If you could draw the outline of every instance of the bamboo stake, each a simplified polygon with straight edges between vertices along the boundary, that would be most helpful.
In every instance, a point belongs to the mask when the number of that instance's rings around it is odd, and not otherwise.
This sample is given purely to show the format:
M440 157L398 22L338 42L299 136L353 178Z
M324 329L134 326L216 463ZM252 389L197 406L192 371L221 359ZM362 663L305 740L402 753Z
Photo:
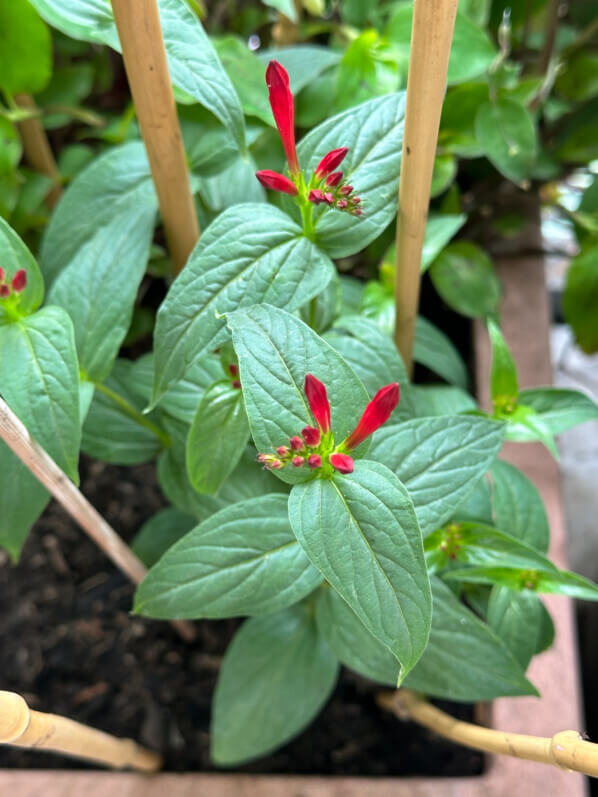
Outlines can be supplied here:
M122 49L125 67L157 194L167 242L177 272L181 270L199 237L199 228L192 195L183 145L169 73L156 0L112 0L112 6Z
M101 763L116 769L129 768L146 772L154 772L160 769L162 764L161 756L156 753L137 745L133 740L118 738L61 716L31 710L21 696L12 692L0 691L0 743L23 747L42 749L63 753Z
M20 121L18 126L26 159L35 170L52 178L53 185L45 200L50 210L56 205L62 193L62 189L59 171L46 134L38 116ZM35 111L37 107L32 96L28 94L16 94L15 101L20 108Z
M140 583L147 571L145 566L90 503L80 491L39 444L31 438L26 428L2 398L0 398L0 437L33 474L54 496L69 514L113 562L122 571L135 583ZM194 640L196 635L193 625L185 621L176 620L171 622L182 638L188 641Z
M409 66L396 239L395 310L395 341L410 376L413 369L413 349L415 326L419 302L421 259L429 202L429 198L441 112L447 77L448 64L458 0L415 0Z
M422 697L407 689L401 689L393 693L378 693L377 701L381 707L393 713L402 720L410 719L440 735L452 741L474 749L496 754L508 755L518 758L548 764L598 777L598 744L583 740L577 731L563 731L556 734L551 738L537 737L485 728L458 720L433 706Z

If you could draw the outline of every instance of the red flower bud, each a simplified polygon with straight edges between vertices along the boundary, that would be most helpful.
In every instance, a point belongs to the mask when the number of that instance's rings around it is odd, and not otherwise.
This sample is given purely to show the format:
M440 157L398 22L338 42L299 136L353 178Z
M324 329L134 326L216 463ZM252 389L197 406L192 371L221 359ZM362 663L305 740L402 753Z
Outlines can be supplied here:
M264 170L256 172L256 176L260 182L265 188L285 193L291 195L297 195L298 191L297 187L290 179L283 175L271 170Z
M1 284L3 285L0 285L0 298L5 298L9 296L11 292L11 290L9 286L5 284Z
M333 150L326 154L316 168L315 173L316 178L320 180L330 174L338 167L345 157L348 151L348 148L342 147Z
M311 447L315 447L319 445L321 437L320 430L314 427L308 426L302 430L303 437L305 444Z
M291 461L293 467L301 467L304 463L304 458L300 456L294 456Z
M277 454L282 457L285 457L289 452L289 448L286 446L281 446L276 449Z
M329 175L326 180L326 185L330 187L336 187L341 181L343 177L343 173L340 171L334 172Z
M351 201L352 201L353 204L357 205L361 202L361 198L359 197L353 197Z
M337 453L333 453L330 457L330 462L335 469L342 473L348 474L353 472L354 468L354 459L348 455Z
M317 468L321 466L321 456L317 454L311 454L308 459L308 464L311 470Z
M276 125L279 132L289 167L292 173L299 174L299 169L295 145L294 124L294 111L293 98L289 85L289 75L278 61L270 61L266 71L266 80L269 92L269 99Z
M27 282L27 275L25 269L19 269L14 275L11 282L11 286L16 293L20 293L26 286Z
M231 376L236 377L238 374L238 370L239 370L237 365L233 363L228 364L228 369Z
M328 192L327 192L322 196L324 196L324 200L327 204L331 205L334 201L334 197L332 193Z
M271 469L280 469L283 467L283 463L279 460L275 459L269 463L268 467Z
M290 440L290 445L292 449L296 451L300 450L304 447L304 443L302 439L298 436L293 436Z
M353 186L349 185L346 185L340 188L340 194L347 196L353 191Z
M327 433L330 429L330 408L325 387L316 377L311 374L307 374L305 378L304 389L311 411L322 433Z
M237 379L232 382L232 384L233 388L237 389L241 389L241 384L240 380Z
M336 207L342 210L346 208L348 204L347 200L343 199L337 201Z
M313 189L309 191L308 199L317 205L325 201L325 197L323 192L318 189Z
M361 216L363 212L362 209L358 208L355 208L353 211L353 215L360 216Z
M375 432L380 426L386 422L397 405L399 400L399 383L392 383L380 389L366 407L362 416L357 426L345 442L345 447L348 451L354 449L362 443L367 437Z
M0 266L0 282L3 282L5 279L5 273L4 269Z

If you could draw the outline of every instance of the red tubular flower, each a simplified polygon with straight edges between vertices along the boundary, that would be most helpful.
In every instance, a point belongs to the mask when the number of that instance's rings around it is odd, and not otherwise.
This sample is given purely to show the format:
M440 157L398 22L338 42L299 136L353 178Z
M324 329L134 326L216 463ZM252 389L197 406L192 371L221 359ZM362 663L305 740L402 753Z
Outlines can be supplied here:
M297 195L298 190L295 184L288 178L281 174L271 170L264 170L256 172L256 176L260 182L265 188L285 193L291 195Z
M340 472L345 474L352 473L354 469L354 459L348 455L338 453L334 453L330 455L329 461L334 468Z
M14 275L11 282L11 287L16 293L20 293L26 287L27 281L27 275L25 269L19 269Z
M316 447L320 444L321 435L320 430L316 428L311 426L306 426L302 431L302 435L306 445L312 447Z
M335 171L345 157L349 148L343 147L332 150L328 153L327 153L316 168L315 173L316 178L320 180Z
M392 383L380 389L366 407L362 416L356 428L346 440L343 446L348 450L356 449L367 437L375 432L380 426L386 422L397 405L399 401L400 392L398 383Z
M322 433L327 433L330 429L330 408L325 387L316 377L311 374L307 374L305 378L304 389L312 413Z
M266 80L269 92L269 99L275 122L279 132L290 171L294 174L299 174L299 166L296 153L294 129L294 111L293 98L289 85L289 75L278 61L270 61L266 71Z

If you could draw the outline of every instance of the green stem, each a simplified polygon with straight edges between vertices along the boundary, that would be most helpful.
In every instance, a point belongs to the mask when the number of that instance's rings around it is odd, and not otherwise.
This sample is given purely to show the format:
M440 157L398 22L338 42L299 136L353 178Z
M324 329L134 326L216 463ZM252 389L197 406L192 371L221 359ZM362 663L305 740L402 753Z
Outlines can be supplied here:
M153 433L160 441L164 447L168 448L171 444L170 437L161 429L140 412L128 401L123 397L102 383L91 381L95 388L108 397L122 409L124 413L139 424Z

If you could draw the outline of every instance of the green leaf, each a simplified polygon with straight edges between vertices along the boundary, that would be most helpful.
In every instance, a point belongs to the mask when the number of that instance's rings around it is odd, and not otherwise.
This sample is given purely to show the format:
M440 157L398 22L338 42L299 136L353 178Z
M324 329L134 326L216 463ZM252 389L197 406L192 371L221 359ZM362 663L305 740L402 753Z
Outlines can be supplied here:
M421 265L422 273L425 272L430 265L464 224L467 219L467 214L430 214L426 224L425 236L422 254Z
M186 153L191 171L199 175L207 176L221 173L234 160L238 157L238 149L232 133L208 110L198 104L193 106L179 105L177 110Z
M514 466L501 460L496 460L491 467L490 472L492 479L492 502L495 525L501 530L519 539L544 553L548 550L549 538L549 526L543 502L536 488L530 480Z
M475 131L478 142L491 163L507 178L517 182L529 177L537 155L537 134L534 122L526 107L510 99L500 99L493 103L487 102L480 106L477 112L475 123Z
M20 93L37 93L45 87L50 79L52 70L52 53L50 31L27 0L0 0L0 30L2 34L0 40L0 88L9 95Z
M598 405L587 395L578 391L560 388L542 387L521 390L517 399L520 404L530 408L535 412L552 435L557 435L579 424L598 418Z
M469 242L461 241L448 245L430 266L430 274L434 286L440 295L451 308L464 315L475 318L496 315L500 298L500 284L490 259L480 248Z
M27 273L27 286L19 296L19 311L25 313L32 313L41 305L44 295L44 285L42 276L36 261L29 250L17 234L0 215L0 262L5 273L5 278L8 283L19 269L25 269ZM0 324L8 320L1 302L0 304Z
M362 216L355 217L347 213L321 207L315 210L316 228L316 241L321 248L334 258L344 257L359 251L380 235L392 220L396 212L397 196L405 106L405 92L399 92L365 102L327 120L311 131L300 142L297 149L300 164L310 175L327 152L338 147L348 147L349 151L342 164L343 174L363 199L364 211Z
M16 126L10 121L4 117L0 117L0 177L11 177L15 168L21 159L22 151L22 143Z
M297 10L294 3L294 0L262 0L263 4L277 10L278 11L292 21L296 23L298 21L297 14Z
M133 263L135 250L142 258L153 232L149 219L157 211L157 201L143 144L136 141L109 150L96 159L78 175L62 197L43 236L40 253L41 266L46 282L51 283L75 258L78 265L72 268L83 269L79 259L84 257L81 250L98 257L96 237L105 242L110 240L111 230L117 236L122 236L122 228L128 221L130 225L127 253ZM89 264L89 272L95 268ZM135 270L130 264L127 269ZM104 262L103 271L108 267Z
M320 334L329 329L341 312L341 299L342 291L340 278L336 272L325 289L316 297L304 305L300 310L300 318L306 323L316 332Z
M487 323L492 349L492 360L490 380L491 395L494 406L496 410L512 408L517 404L518 386L517 369L509 348L497 324L489 318Z
M431 601L427 572L424 563L420 529L408 493L393 473L384 466L374 462L358 461L352 474L325 479L316 479L293 488L289 500L289 515L294 533L311 560L327 580L362 620L370 632L389 648L401 664L401 680L415 664L426 646L431 616Z
M290 88L295 96L303 89L313 83L320 74L340 62L341 54L327 47L309 44L298 44L291 47L269 50L261 50L257 52L257 56L265 67L271 59L276 59L289 73Z
M454 155L449 153L440 154L435 157L431 186L430 187L430 197L433 198L438 196L447 190L456 177L457 171L457 161Z
M155 366L154 403L183 375L192 362L206 352L215 348L228 337L223 315L243 306L264 302L286 307L291 312L322 291L334 273L333 263L313 243L303 236L301 228L283 212L269 205L241 204L224 211L206 230L190 256L185 268L173 283L158 313L155 334Z
M418 385L412 387L417 417L423 417L445 415L455 415L477 409L477 405L475 401L470 395L460 388L452 385Z
M529 663L538 650L544 648L547 631L553 625L550 616L538 596L529 591L515 592L505 587L495 586L491 592L487 617L489 626L501 639L525 671Z
M448 91L442 109L439 137L439 144L447 151L464 158L474 158L485 154L475 135L475 120L478 107L489 100L489 90L487 82L466 83Z
M567 277L563 299L563 311L566 321L571 325L578 344L585 353L590 354L598 352L598 325L596 321L596 307L598 307L598 244L585 249L576 257L572 261L567 273Z
M539 593L558 594L584 600L598 600L598 585L580 575L563 570L557 570L520 569L507 567L475 566L464 569L457 569L448 571L444 574L444 578L471 583L497 585L504 585L510 589L519 591L528 590Z
M502 444L504 433L504 425L482 417L458 415L414 419L395 426L383 427L376 433L368 456L386 464L399 477L411 496L422 532L425 537L446 522L474 488L477 481L486 471L495 458Z
M216 493L236 466L246 447L249 437L249 427L243 401L241 390L233 387L229 381L222 381L214 384L205 392L199 405L187 439L186 456L187 469L191 483L199 493Z
M388 422L411 418L416 414L412 390L406 370L401 357L393 341L381 331L374 322L360 316L343 316L324 337L353 369L372 397L381 387L395 381L400 383L400 402Z
M25 425L31 435L73 481L78 482L77 467L81 434L79 418L79 376L72 324L63 309L56 307L46 307L32 315L10 324L0 327L0 392L8 404Z
M559 95L576 102L582 102L598 95L598 56L592 53L583 51L577 53L571 58L564 59L563 68L558 74L555 84L555 90Z
M187 371L184 378L178 381L162 398L159 403L159 408L173 417L189 425L193 422L198 406L209 387L215 382L223 378L223 371L218 357L211 353L193 362ZM150 401L152 389L154 373L153 355L149 355L142 367L139 359L135 364L135 378L139 379L143 367L146 388L144 392L146 404Z
M506 421L505 432L505 439L520 442L527 442L540 441L546 446L556 459L558 459L558 451L552 434L547 424L543 421L542 417L531 408L519 403L513 410L498 414L501 419Z
M477 481L473 490L467 497L457 508L453 516L452 520L457 522L472 521L492 526L493 522L490 484L485 475Z
M217 512L190 531L162 556L137 589L134 612L159 619L186 618L219 618L266 614L277 612L300 601L321 583L322 577L312 565L293 535L289 522L286 494L272 494L241 501Z
M406 679L405 686L435 697L470 702L474 700L489 700L502 696L537 695L537 691L525 677L523 669L498 636L461 603L441 580L434 576L430 579L433 595L433 607L432 626L428 645L420 661Z
M239 97L244 114L257 117L270 126L274 126L274 121L268 98L264 66L254 53L249 48L246 43L233 36L227 36L213 42L217 53ZM294 0L289 0L292 6Z
M241 203L266 203L266 192L255 176L256 167L251 155L243 157L237 156L234 160L221 161L222 169L216 174L207 177L197 176L197 192L201 197L201 201L207 206L211 219L228 208ZM223 151L222 156L226 157L227 152ZM207 227L207 221L203 226Z
M467 370L462 358L458 351L447 336L430 322L422 316L418 316L416 323L413 360L424 365L450 383L466 390L468 382Z
M230 766L258 757L278 747L299 733L316 715L328 698L337 679L338 662L317 632L314 617L307 607L299 605L267 617L253 618L245 622L233 639L223 659L212 707L211 756L214 763Z
M161 510L144 523L131 543L131 549L141 560L147 568L153 567L172 545L177 542L189 531L195 526L196 522L194 518L173 507Z
M6 549L14 562L18 561L23 543L32 526L50 500L50 494L24 464L12 452L4 442L0 440L0 505L3 509L0 513L0 547Z
M291 437L300 433L302 428L314 423L304 391L305 376L311 372L325 384L331 409L331 424L335 439L339 444L354 429L369 397L360 380L340 355L300 320L286 312L267 305L259 305L229 314L228 321L233 334L233 341L239 361L243 395L253 438L258 451L269 452L281 445L285 445ZM311 477L304 467L274 471L278 477L290 483ZM352 454L358 457L367 450L367 441Z

